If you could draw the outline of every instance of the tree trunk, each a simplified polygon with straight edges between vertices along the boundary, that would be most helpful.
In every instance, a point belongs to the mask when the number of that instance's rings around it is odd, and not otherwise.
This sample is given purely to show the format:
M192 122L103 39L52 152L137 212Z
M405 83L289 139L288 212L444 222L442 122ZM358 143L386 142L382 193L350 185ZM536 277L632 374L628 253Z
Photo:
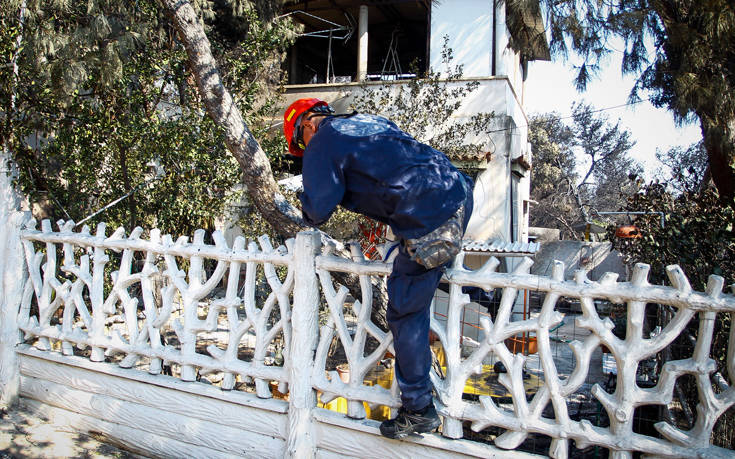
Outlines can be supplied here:
M223 85L219 71L212 55L209 41L197 16L189 2L185 0L160 0L178 33L179 37L187 52L190 70L193 75L208 114L225 132L227 148L236 159L242 169L247 190L256 208L267 222L284 238L295 237L296 233L307 228L301 217L301 212L290 204L279 191L266 155L246 125L238 108L229 92ZM383 330L388 330L385 314L387 306L387 293L383 283L373 282L373 308L372 321ZM334 277L348 288L355 298L359 298L360 286L358 275L334 273ZM349 251L343 250L340 255L349 259Z
M721 198L726 202L731 203L735 197L735 116L731 116L730 119L711 121L707 115L699 114L704 143L709 159L709 172Z
M279 191L266 155L244 122L243 118L230 93L223 85L219 71L211 52L210 43L196 14L189 2L178 0L161 0L176 29L188 55L189 65L208 114L224 131L226 145L239 164L244 174L249 194L256 208L278 233L285 238L294 237L297 232L306 228L300 214L284 197Z

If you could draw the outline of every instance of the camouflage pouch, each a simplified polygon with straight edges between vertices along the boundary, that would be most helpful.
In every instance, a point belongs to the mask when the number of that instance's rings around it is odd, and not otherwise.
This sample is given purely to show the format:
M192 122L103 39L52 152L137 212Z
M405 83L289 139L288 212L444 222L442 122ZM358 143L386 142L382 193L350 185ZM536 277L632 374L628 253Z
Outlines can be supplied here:
M420 264L428 269L432 269L443 265L451 261L462 250L462 241L463 231L462 224L464 220L465 206L463 203L455 214L444 223L430 233L418 238L405 240L406 248L412 260Z

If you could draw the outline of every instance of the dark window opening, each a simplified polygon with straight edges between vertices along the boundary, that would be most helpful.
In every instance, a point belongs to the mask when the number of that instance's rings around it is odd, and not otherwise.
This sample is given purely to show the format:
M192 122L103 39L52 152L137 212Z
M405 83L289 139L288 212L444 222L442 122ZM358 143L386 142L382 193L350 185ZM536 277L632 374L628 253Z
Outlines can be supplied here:
M359 17L361 4L368 6L368 63L367 70L368 80L389 80L410 78L425 72L428 66L430 0L376 0L370 1L340 0L285 1L283 13L290 13L294 21L304 26L303 32L289 52L286 65L289 84L343 83L357 81L357 69L359 34ZM332 37L330 46L330 28Z

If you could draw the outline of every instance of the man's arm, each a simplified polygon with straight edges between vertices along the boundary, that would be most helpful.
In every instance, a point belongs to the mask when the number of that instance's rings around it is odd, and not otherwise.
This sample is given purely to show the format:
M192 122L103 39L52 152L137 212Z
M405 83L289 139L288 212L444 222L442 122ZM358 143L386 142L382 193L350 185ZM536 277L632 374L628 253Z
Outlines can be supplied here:
M310 157L304 161L302 174L304 190L300 197L304 219L308 224L316 226L326 222L342 200L345 192L344 174L341 166L332 158L319 152L318 145L314 145L309 150Z

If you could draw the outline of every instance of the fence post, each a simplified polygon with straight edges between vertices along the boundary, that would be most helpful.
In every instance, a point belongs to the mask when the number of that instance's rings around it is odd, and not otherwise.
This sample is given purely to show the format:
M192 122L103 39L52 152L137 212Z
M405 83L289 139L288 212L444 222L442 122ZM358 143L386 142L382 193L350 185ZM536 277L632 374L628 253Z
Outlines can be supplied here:
M316 395L312 385L311 376L318 339L319 289L315 265L315 258L320 246L320 236L317 231L297 233L294 254L294 281L293 308L291 320L292 324L292 335L290 355L291 360L290 369L289 420L286 456L292 458L314 458L316 454L316 442L312 424L312 412L316 405Z
M20 235L22 227L29 218L28 212L19 211L20 201L12 182L12 177L9 171L10 162L4 154L0 161L0 407L9 407L18 401L20 382L19 364L14 348L20 341L20 333L17 321L25 283L27 276Z

